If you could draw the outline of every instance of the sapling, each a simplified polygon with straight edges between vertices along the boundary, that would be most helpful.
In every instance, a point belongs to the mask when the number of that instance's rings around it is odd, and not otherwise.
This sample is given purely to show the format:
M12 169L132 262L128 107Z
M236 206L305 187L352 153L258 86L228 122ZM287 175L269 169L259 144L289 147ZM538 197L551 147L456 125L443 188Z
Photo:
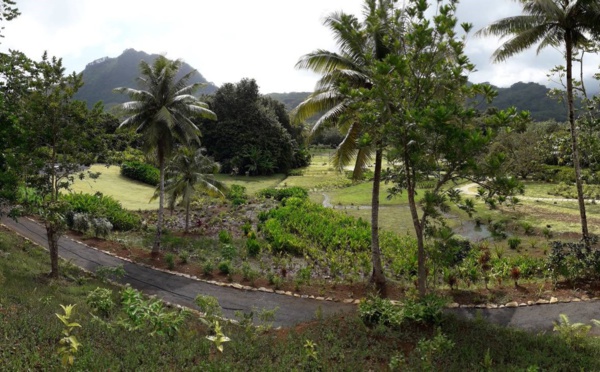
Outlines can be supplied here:
M62 332L63 337L59 341L60 346L57 353L61 356L61 362L63 366L69 365L73 365L74 360L74 356L78 349L81 345L72 333L75 327L81 327L80 323L72 322L71 317L75 305L69 305L65 306L61 304L64 314L55 314L61 321L65 327Z

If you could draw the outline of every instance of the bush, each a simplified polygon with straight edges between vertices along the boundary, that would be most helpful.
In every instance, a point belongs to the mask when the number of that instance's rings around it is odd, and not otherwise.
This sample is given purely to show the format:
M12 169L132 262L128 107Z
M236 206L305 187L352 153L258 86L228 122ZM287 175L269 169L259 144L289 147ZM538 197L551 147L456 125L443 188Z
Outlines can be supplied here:
M220 230L218 235L219 237L219 242L224 244L228 244L232 242L232 237L230 233L226 230Z
M308 198L308 192L305 188L299 187L291 187L287 188L278 189L272 188L268 188L261 190L257 193L257 196L267 198L272 198L276 200L281 201L288 198L293 197L304 200Z
M160 182L160 171L155 167L151 165L145 163L137 162L126 162L121 165L121 175L131 179L136 180L148 184L152 186L157 186Z
M252 257L256 257L260 252L260 245L258 241L254 238L252 239L247 239L246 244L247 252L248 256Z
M230 261L221 261L218 265L218 269L221 274L225 275L229 275L231 272L231 266Z
M245 204L247 200L246 189L244 186L233 184L230 188L228 193L227 194L227 199L231 201L232 202L234 206Z
M165 256L165 261L169 270L173 270L175 266L175 258L174 254L171 253L167 253Z
M99 193L94 195L79 193L64 194L62 197L70 206L71 211L67 215L67 220L69 227L79 231L86 232L90 227L91 223L90 218L106 218L112 225L115 230L128 231L137 229L141 224L141 220L139 216L124 209L119 202L109 196L105 196ZM75 221L76 214L85 214L87 217L80 217L82 220L78 222ZM87 218L87 222L82 221Z
M514 250L514 249L518 249L521 243L521 239L519 237L513 236L514 237L510 237L507 242L510 248Z
M404 318L403 311L400 307L393 305L390 300L381 298L376 296L369 296L359 304L359 316L365 325L370 326L374 326L380 324L391 327L395 327L400 326Z
M114 301L112 299L112 291L109 289L99 287L89 293L86 298L86 302L93 310L98 312L103 316L108 317L113 309L115 305Z

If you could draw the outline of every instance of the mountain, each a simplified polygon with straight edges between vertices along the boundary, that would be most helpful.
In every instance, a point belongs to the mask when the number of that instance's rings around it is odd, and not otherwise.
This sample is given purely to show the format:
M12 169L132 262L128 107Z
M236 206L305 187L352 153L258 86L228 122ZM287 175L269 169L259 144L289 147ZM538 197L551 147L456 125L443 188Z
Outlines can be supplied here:
M117 104L128 101L128 96L121 94L113 93L113 88L122 87L138 88L136 78L140 75L139 70L139 63L143 60L151 64L158 55L156 54L148 54L142 51L137 51L133 49L127 49L119 56L115 58L103 57L88 64L83 71L83 76L84 86L75 94L75 99L85 101L90 108L99 101L102 101L107 109ZM190 84L199 82L208 84L206 87L198 91L198 94L212 94L218 87L212 83L210 83L199 73L195 73L189 81ZM181 67L178 77L180 77L195 69L191 66L184 62Z
M505 109L514 106L519 110L525 110L530 111L532 118L536 121L541 121L554 120L558 122L562 122L566 121L567 115L565 105L547 96L550 89L543 85L531 82L530 83L518 82L507 88L492 86L499 94L490 105L483 102L479 103L477 107L482 111L490 107L495 107L499 109ZM294 92L290 93L272 93L267 95L278 100L284 104L288 110L293 109L307 97L311 93L307 92Z

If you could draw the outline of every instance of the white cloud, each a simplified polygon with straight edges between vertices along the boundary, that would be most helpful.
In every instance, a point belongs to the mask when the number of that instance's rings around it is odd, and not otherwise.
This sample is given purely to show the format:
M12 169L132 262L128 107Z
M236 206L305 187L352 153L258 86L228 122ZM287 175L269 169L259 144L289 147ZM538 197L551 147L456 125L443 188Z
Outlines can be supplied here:
M132 48L150 53L165 53L171 58L181 58L196 68L209 80L219 84L238 81L243 77L255 78L263 93L312 90L317 77L309 72L294 70L294 65L302 55L319 48L334 49L335 45L330 32L322 23L324 17L334 11L340 10L361 16L363 0L233 0L225 1L203 0L172 0L168 2L155 0L22 0L17 3L22 15L6 25L0 50L15 49L23 51L31 58L39 59L44 51L61 58L68 71L81 71L88 62L105 56L116 57L125 49ZM499 44L498 40L469 38L467 52L480 71L471 77L477 81L489 81L502 86L509 85L520 80L545 82L547 69L560 61L560 55L545 54L536 58L533 50L502 64L491 64L490 55ZM463 0L459 5L459 22L472 22L476 30L499 18L518 14L520 6L513 1L487 0Z

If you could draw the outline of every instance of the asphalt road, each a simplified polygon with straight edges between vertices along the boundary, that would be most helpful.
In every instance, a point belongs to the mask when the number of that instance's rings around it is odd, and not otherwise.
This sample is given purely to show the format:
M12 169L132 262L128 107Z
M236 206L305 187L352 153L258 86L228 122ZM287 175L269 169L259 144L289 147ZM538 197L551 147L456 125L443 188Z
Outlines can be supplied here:
M277 308L273 325L287 327L315 319L317 312L321 312L324 316L355 311L356 306L342 303L299 298L267 292L242 290L220 286L156 270L120 259L64 237L59 240L59 252L60 256L76 265L93 272L100 266L112 266L123 265L127 275L119 281L150 295L154 295L166 301L195 309L194 298L199 294L209 295L217 298L223 309L224 317L235 319L235 311L249 312L264 309L269 310ZM592 319L600 319L600 301L560 303L511 308L491 309L479 309L469 308L447 309L449 313L469 319L481 318L502 326L515 327L534 332L546 331L552 332L554 322L558 320L560 314L567 314L571 323L580 322L590 324ZM1 223L47 249L47 242L44 226L23 217L17 222L3 217ZM591 334L600 335L600 327L593 327Z
M332 315L338 313L355 311L357 305L351 305L338 302L314 300L258 291L250 291L220 286L156 270L129 262L104 253L62 236L59 242L59 255L72 263L94 273L99 266L115 266L122 265L127 274L119 281L123 284L127 283L149 295L154 295L168 302L199 310L194 303L194 298L200 294L213 296L217 298L223 309L223 313L226 318L235 319L235 311L245 312L277 309L273 323L275 327L281 326L288 327L301 323L314 320L319 312L324 316ZM44 226L25 218L20 218L18 222L7 218L1 218L2 224L47 249L47 240Z

